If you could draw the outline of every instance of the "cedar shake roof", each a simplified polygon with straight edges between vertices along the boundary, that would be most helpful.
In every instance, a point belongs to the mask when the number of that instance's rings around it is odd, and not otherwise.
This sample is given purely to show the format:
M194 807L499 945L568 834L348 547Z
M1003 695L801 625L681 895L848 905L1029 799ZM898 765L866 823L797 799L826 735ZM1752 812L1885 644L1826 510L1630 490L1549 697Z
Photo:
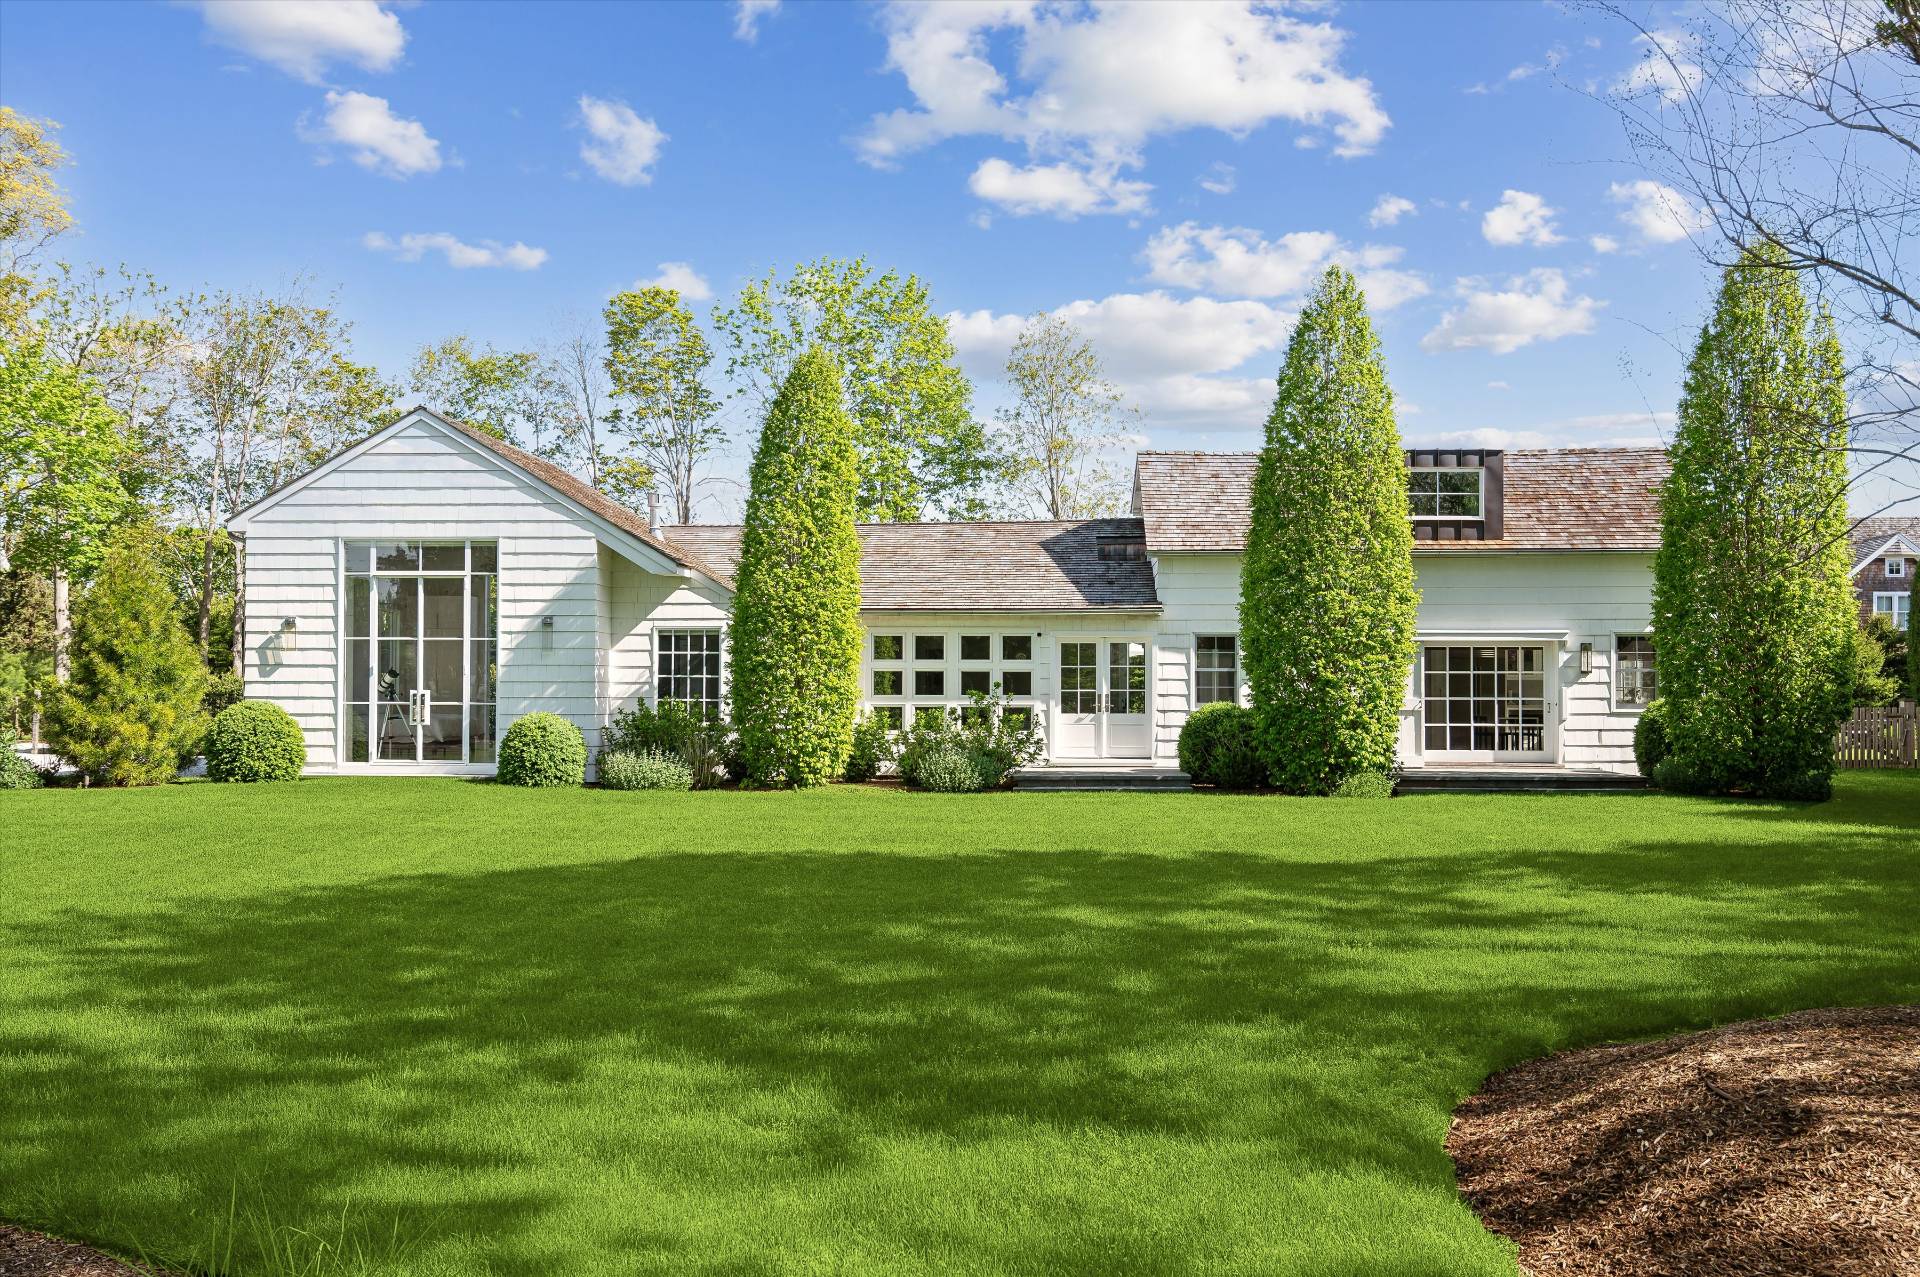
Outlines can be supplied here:
M1659 548L1660 516L1657 487L1670 470L1664 450L1657 448L1510 449L1504 453L1504 524L1501 537L1486 540L1416 541L1415 554L1485 551L1651 551ZM1149 551L1242 551L1250 520L1250 494L1258 453L1141 452L1136 462L1134 506L1143 520Z
M1902 536L1912 545L1920 548L1920 518L1877 517L1861 520L1849 534L1851 553L1849 564L1850 568L1861 564L1895 536Z
M715 570L693 554L676 547L651 530L645 518L601 493L563 468L507 443L486 432L433 410L422 407L416 411L422 411L524 470L573 501L680 565L698 571L730 589L732 585L730 575Z
M862 608L875 610L992 612L996 611L1159 610L1150 563L1143 558L1125 558L1126 546L1140 547L1143 533L1139 519L1116 518L1057 522L964 522L860 525ZM661 529L667 540L731 575L738 562L742 533L740 525L677 525Z

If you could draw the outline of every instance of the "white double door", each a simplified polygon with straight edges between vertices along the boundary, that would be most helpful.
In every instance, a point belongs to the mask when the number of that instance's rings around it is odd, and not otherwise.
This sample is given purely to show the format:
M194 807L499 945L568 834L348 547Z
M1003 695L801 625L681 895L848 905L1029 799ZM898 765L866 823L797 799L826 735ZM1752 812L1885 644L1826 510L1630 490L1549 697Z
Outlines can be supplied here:
M1051 754L1064 758L1146 758L1152 753L1149 670L1150 644L1145 638L1102 637L1062 639L1058 646L1057 708Z

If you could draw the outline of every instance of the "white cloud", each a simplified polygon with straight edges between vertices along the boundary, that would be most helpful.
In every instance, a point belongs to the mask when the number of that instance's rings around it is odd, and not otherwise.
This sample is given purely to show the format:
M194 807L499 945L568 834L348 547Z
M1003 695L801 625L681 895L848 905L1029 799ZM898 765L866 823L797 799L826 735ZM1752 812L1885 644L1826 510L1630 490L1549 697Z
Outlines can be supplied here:
M1590 237L1589 243L1594 252L1600 254L1611 254L1617 252L1620 246L1618 241L1614 237L1603 234L1597 234Z
M1275 392L1272 376L1227 376L1249 360L1282 349L1296 317L1290 311L1253 300L1224 301L1205 297L1180 299L1155 291L1070 302L1052 310L1072 322L1099 352L1108 376L1122 389L1130 403L1146 412L1148 425L1253 430L1262 422ZM948 314L948 329L962 362L978 383L996 382L1002 377L1008 352L1026 317L983 310Z
M1130 214L1146 211L1151 184L1121 179L1112 168L1083 169L1069 163L1017 167L996 156L980 163L968 181L973 194L1019 216L1045 212L1069 220L1084 214Z
M1695 42L1692 33L1667 29L1658 29L1635 38L1634 45L1640 49L1639 61L1615 82L1615 91L1630 96L1656 95L1669 105L1685 101L1705 76L1701 67L1693 61Z
M1390 123L1367 80L1349 75L1338 65L1347 33L1329 24L1303 21L1264 3L1060 6L1001 0L972 4L919 4L896 1L885 10L889 69L902 73L916 104L874 117L855 143L863 160L882 168L946 138L987 135L1021 143L1036 167L1067 160L1084 172L1108 174L1143 164L1143 147L1153 137L1210 127L1240 137L1276 119L1331 132L1341 155L1363 154L1376 146ZM994 63L1002 48L1009 71Z
M734 32L735 38L750 43L756 42L760 22L778 12L782 0L736 0Z
M1548 436L1536 431L1518 431L1496 428L1476 428L1445 431L1422 437L1420 442L1444 446L1493 449L1540 448L1551 446Z
M654 277L636 281L636 287L658 287L676 290L684 301L702 301L710 299L713 295L709 281L698 272L691 264L683 261L660 262L657 273Z
M370 72L392 69L403 53L407 35L398 18L377 0L200 0L199 7L210 39L253 56L310 83L320 83L329 62L348 62Z
M600 176L619 185L629 186L649 184L652 179L651 169L668 137L651 119L643 118L624 102L602 99L583 94L578 100L580 122L591 136L580 147L581 158Z
M428 252L441 252L450 266L459 269L482 268L503 268L524 271L536 269L548 259L547 250L530 246L517 241L509 245L490 240L467 243L446 232L404 234L395 239L378 230L363 235L362 245L369 250L389 253L403 261L420 261Z
M1495 391L1511 391L1511 384L1503 380L1494 380L1487 383L1487 389Z
M1562 241L1552 222L1558 210L1547 205L1539 195L1507 188L1503 193L1500 203L1484 215L1482 221L1482 234L1489 244L1505 246L1528 244L1545 247Z
M1377 227L1394 225L1405 216L1417 213L1417 206L1410 200L1393 194L1382 194L1368 214L1369 226Z
M421 122L394 115L388 100L355 91L329 91L325 96L326 108L318 127L309 126L304 115L298 128L302 138L320 145L338 145L346 148L356 164L396 180L439 170L443 164L438 141L430 137Z
M1190 289L1243 297L1286 297L1307 291L1329 263L1340 263L1355 272L1374 310L1386 310L1429 291L1427 283L1418 273L1391 268L1401 255L1400 248L1380 245L1346 246L1330 231L1291 232L1269 242L1248 228L1205 227L1189 222L1159 230L1141 252L1153 281Z
M1608 194L1609 200L1624 206L1618 218L1634 230L1642 240L1652 243L1673 243L1712 226L1712 217L1679 192L1659 182L1642 179L1631 182L1610 184Z
M1216 162L1197 180L1200 186L1211 193L1222 195L1231 194L1237 187L1237 171L1234 166L1223 162Z
M1455 287L1462 304L1445 314L1438 325L1424 336L1420 346L1427 351L1483 349L1506 355L1529 344L1590 332L1602 303L1586 296L1575 296L1561 271L1541 267L1508 282L1504 289L1489 288L1480 281L1463 278Z

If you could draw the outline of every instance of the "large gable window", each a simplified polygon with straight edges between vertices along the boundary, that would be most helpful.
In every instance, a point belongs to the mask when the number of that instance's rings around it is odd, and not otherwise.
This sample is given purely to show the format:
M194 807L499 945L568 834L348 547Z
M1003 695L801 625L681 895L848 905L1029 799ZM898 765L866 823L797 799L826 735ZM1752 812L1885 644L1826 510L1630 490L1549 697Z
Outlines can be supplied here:
M721 631L717 629L663 629L656 632L657 682L657 701L675 702L716 717L721 711Z
M1418 468L1408 471L1410 514L1417 519L1480 519L1483 511L1483 471L1479 469Z

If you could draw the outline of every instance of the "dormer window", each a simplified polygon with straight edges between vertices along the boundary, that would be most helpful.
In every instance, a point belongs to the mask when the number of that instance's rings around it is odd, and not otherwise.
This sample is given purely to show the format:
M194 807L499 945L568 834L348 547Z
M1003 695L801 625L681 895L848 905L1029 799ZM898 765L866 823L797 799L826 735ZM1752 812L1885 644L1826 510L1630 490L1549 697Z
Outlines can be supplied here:
M1481 519L1483 512L1483 471L1477 468L1426 468L1409 471L1409 495L1411 516L1416 519Z

